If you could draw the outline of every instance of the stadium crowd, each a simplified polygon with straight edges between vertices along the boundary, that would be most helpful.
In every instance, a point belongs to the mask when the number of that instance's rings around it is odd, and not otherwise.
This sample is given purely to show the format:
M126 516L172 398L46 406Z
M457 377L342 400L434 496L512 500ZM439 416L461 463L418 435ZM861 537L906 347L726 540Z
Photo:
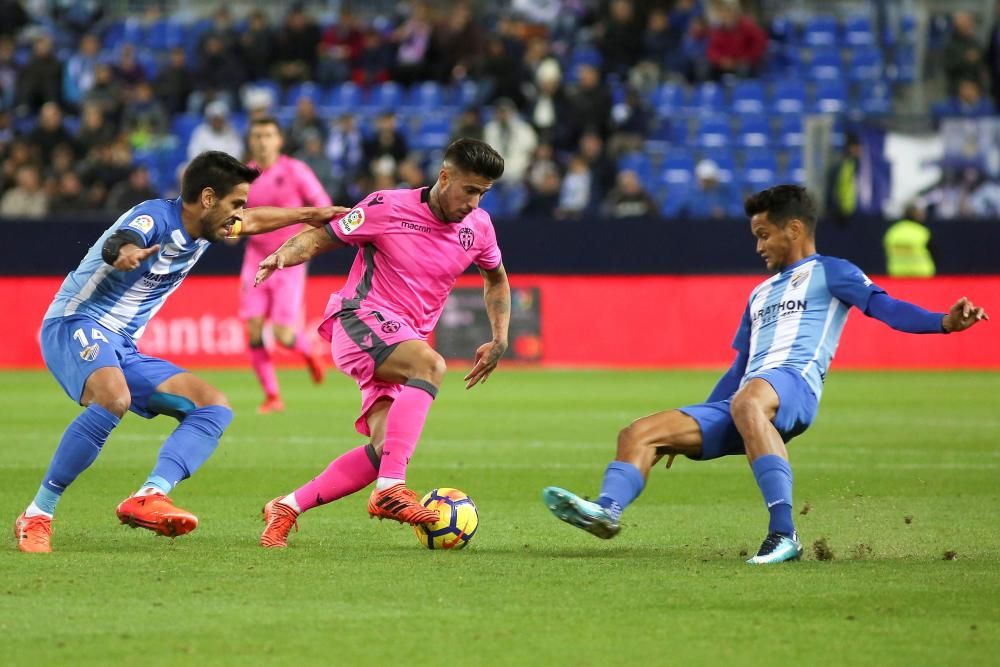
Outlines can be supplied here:
M184 22L163 15L154 2L140 19L105 15L101 3L56 3L48 13L31 16L16 2L0 2L0 216L33 217L121 211L146 198L176 194L178 169L192 156L205 149L221 149L242 158L247 120L257 115L274 115L285 129L285 150L309 164L337 202L351 202L367 190L427 184L446 144L459 136L482 137L506 157L506 175L483 205L500 219L524 212L573 219L599 211L615 217L725 217L739 214L743 194L776 181L802 182L802 118L812 111L835 116L835 144L842 147L851 121L892 112L892 88L912 76L912 25L880 32L869 18L798 26L776 18L766 29L735 0L557 0L478 5L410 0L391 13L372 13L347 2L334 22L321 22L305 7L294 5L275 21L261 10L237 17L221 4L210 17ZM1000 88L1000 37L994 29L989 45L977 43L962 12L955 14L944 61L952 97L934 114L978 116L995 112L987 91ZM781 84L792 69L802 76L794 88Z

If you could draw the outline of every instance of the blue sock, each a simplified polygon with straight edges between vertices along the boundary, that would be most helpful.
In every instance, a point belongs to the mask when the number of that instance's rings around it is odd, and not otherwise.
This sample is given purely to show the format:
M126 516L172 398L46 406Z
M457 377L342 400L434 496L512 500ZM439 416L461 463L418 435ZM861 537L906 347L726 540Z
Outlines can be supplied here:
M606 469L600 495L595 502L607 510L613 519L617 521L624 510L643 490L645 482L642 474L637 467L629 463L614 460Z
M216 448L220 437L233 418L233 412L227 407L212 405L190 411L161 447L156 465L151 473L144 486L152 486L168 494L181 481L189 477L206 461Z
M761 491L770 514L769 533L775 532L790 536L795 532L794 524L792 518L792 473L788 461L777 455L766 455L755 460L751 465L754 476Z
M66 488L86 469L94 462L113 429L119 424L120 419L100 405L92 404L73 420L66 429L54 454L49 467L34 500L36 507L49 514L53 514L58 502Z

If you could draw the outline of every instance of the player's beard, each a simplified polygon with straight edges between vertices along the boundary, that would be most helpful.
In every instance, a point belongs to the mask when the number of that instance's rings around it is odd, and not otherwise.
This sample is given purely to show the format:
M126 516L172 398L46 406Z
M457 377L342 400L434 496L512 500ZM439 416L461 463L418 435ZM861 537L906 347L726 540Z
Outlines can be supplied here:
M214 220L210 221L204 221L202 228L202 237L212 243L217 243L225 239L231 226L235 221L234 217L230 216L225 218L221 221Z

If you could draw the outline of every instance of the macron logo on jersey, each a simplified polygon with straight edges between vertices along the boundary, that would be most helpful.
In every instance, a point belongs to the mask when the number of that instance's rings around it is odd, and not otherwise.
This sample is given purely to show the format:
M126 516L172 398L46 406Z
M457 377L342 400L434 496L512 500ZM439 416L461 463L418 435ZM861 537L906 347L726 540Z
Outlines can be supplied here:
M341 231L346 235L350 234L361 226L365 220L365 215L363 209L359 208L355 208L349 212L338 221Z
M147 234L154 228L154 221L152 217L148 215L141 215L130 221L127 226L139 230L142 234Z

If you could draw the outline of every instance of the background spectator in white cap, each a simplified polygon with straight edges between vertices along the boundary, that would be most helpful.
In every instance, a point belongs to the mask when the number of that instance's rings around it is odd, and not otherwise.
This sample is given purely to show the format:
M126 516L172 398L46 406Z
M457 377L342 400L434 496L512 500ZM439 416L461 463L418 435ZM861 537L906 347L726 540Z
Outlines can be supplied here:
M244 141L228 122L229 105L220 99L207 104L205 111L205 121L198 125L192 134L187 150L188 158L192 159L201 152L212 150L223 151L238 159L242 158L244 151Z

